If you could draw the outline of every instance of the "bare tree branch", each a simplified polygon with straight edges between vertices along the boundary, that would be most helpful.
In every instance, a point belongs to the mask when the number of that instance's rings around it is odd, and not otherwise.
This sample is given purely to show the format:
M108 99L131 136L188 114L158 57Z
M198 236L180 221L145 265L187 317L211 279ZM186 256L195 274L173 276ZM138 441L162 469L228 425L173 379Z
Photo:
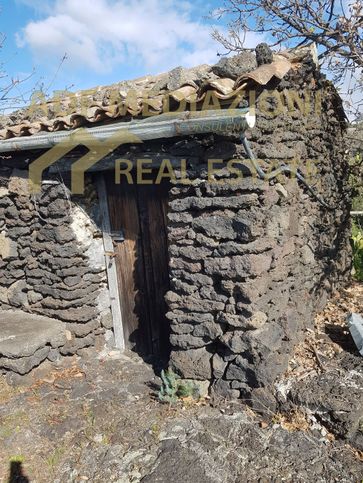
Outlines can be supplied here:
M361 105L363 82L363 0L352 0L348 7L345 2L333 0L225 0L224 5L217 11L217 18L228 16L233 19L229 23L229 30L227 36L215 30L212 36L225 48L226 53L242 51L246 32L253 32L265 35L270 41L270 46L277 46L282 44L292 47L300 46L307 42L315 42L319 49L319 57L324 68L328 69L333 75L333 80L337 85L345 83L354 84L350 94L352 99L350 109L358 116ZM360 101L356 102L357 94Z
M13 77L7 71L7 66L9 59L3 59L2 51L6 38L5 34L0 32L0 111L0 115L4 115L10 112L26 107L31 103L33 92L40 91L45 96L49 95L50 89L54 83L63 65L67 58L67 54L64 54L57 67L53 76L46 87L39 79L34 78L36 73L34 68L29 74ZM27 82L32 79L30 84Z

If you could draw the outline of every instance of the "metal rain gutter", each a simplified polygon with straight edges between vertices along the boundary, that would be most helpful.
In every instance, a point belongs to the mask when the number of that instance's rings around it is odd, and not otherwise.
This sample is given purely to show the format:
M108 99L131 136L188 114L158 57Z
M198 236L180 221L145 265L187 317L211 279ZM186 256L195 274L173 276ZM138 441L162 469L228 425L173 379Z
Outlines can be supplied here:
M319 203L328 209L335 209L323 200L307 182L299 171L283 164L277 169L269 173L263 171L253 153L245 135L246 130L255 126L256 116L247 109L233 109L196 111L177 113L166 113L142 120L126 122L120 122L103 126L80 128L74 130L54 132L14 138L0 141L0 153L45 149L49 149L67 140L72 142L72 137L76 141L75 146L81 144L83 140L88 147L90 143L90 135L97 141L105 141L110 138L117 139L117 133L120 133L120 140L125 139L125 134L131 134L130 139L127 143L199 134L214 133L239 132L246 153L258 175L261 179L270 180L276 177L281 173L289 173L294 175L310 192Z
M120 138L127 133L137 137L141 141L145 141L157 139L208 133L224 133L230 131L244 131L255 126L255 116L247 109L225 109L223 110L213 110L176 113L166 113L139 121L121 122L104 126L80 128L74 130L54 132L0 140L0 153L34 150L39 149L48 149L76 135L77 144L82 144L82 137L89 142L90 134L98 141L104 141L120 132Z

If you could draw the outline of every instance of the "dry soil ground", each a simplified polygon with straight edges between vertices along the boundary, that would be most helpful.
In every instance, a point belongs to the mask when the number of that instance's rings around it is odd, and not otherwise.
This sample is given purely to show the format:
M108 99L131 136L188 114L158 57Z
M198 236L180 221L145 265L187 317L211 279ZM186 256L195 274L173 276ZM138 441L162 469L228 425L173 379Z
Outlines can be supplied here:
M363 286L356 285L341 295L317 317L315 331L307 331L307 341L298 347L285 376L279 384L283 409L262 416L243 405L207 400L196 403L186 400L175 406L160 404L154 394L159 381L151 367L133 354L101 353L91 350L83 351L82 356L63 360L61 364L45 363L19 384L10 386L8 377L0 376L0 482L14 481L54 483L59 482L181 483L310 482L361 482L363 478L363 465L360 447L363 428L358 428L363 406L359 406L363 385L362 359L355 350L345 326L345 315L349 310L363 311ZM18 472L20 467L24 476L10 479L10 472ZM336 386L342 386L337 395Z

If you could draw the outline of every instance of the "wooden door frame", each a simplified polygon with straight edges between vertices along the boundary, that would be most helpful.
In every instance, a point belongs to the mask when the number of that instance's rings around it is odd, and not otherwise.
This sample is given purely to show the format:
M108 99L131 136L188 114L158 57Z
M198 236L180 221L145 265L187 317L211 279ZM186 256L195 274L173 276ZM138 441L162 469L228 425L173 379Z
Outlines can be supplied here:
M101 173L97 176L97 189L100 211L102 219L102 225L103 241L105 256L109 291L115 341L115 346L123 352L125 349L125 344L124 329L122 317L122 310L119 293L115 258L112 255L114 248L111 233L111 229L108 205L106 186L104 175L105 174Z

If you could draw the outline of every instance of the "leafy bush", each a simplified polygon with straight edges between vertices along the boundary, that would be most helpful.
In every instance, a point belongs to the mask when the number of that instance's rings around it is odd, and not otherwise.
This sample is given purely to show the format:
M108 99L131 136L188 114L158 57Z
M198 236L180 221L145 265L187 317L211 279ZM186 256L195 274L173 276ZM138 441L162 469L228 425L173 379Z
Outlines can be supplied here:
M352 189L352 211L363 211L363 156L361 152L356 154L350 160L350 182Z
M363 232L359 230L356 226L353 226L352 244L353 250L353 258L354 278L359 281L363 281Z
M199 393L198 389L192 381L187 381L183 380L172 371L170 370L166 371L162 370L161 373L162 384L158 394L158 399L162 402L173 404L177 403L179 399L188 397L192 397L199 398Z

